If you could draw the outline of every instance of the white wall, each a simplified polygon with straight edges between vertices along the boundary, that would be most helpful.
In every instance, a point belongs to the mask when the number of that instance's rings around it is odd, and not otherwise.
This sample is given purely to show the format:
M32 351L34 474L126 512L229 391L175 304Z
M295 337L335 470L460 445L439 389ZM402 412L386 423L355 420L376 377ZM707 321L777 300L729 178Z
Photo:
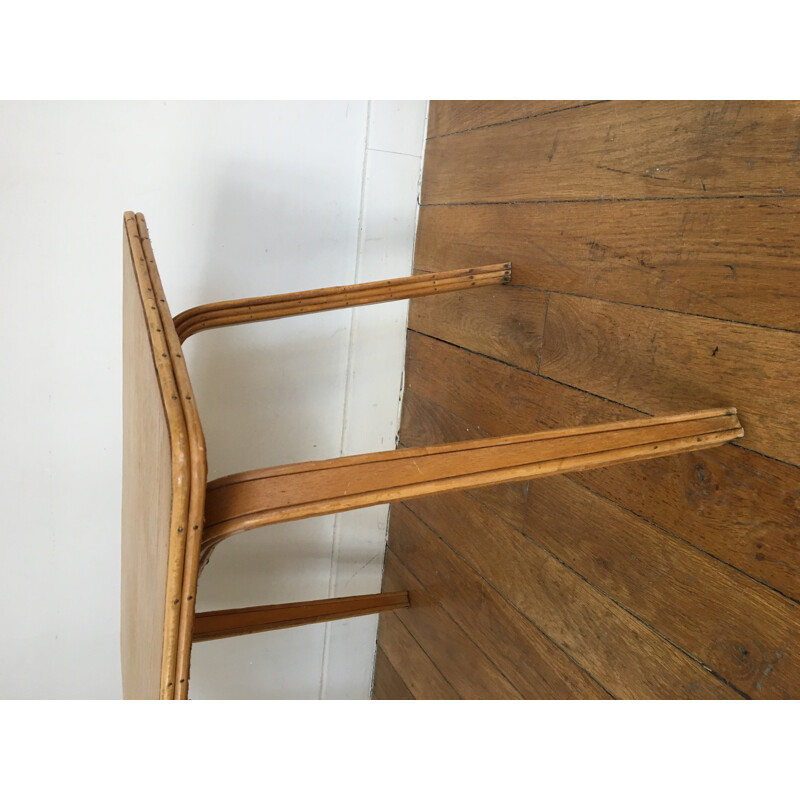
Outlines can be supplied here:
M171 311L221 299L299 290L410 274L426 106L425 102L308 103L1 103L0 110L0 251L2 255L2 485L0 698L119 698L119 529L121 442L121 216L128 209L145 212ZM208 442L210 477L273 464L393 448L398 421L406 304L397 303L201 333L186 343L186 353ZM199 610L379 591L386 522L386 506L251 531L220 546L200 581ZM368 697L377 620L364 618L195 645L190 696L271 698Z

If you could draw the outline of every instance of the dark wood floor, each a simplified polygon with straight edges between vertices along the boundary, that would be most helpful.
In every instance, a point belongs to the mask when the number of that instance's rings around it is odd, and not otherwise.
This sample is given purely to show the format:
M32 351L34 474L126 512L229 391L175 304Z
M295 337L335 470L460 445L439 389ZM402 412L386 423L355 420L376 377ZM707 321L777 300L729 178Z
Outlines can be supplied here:
M514 285L411 301L401 443L407 446L540 430L720 406L737 406L745 432L743 440L708 451L420 500L392 508L384 590L410 589L412 606L381 618L373 695L374 699L581 698L800 698L800 181L800 102L478 102L431 103L415 267L423 272L511 260Z

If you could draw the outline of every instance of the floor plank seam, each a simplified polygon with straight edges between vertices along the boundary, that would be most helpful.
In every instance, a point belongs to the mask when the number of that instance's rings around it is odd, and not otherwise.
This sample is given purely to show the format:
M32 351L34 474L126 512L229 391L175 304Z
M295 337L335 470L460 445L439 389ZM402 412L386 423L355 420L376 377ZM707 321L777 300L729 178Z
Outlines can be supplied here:
M655 311L682 315L762 329L770 331L776 331L800 335L800 330L766 325L759 323L749 322L725 317L721 317L669 308L630 302L621 300L614 300L593 295L587 295L550 288L543 288L531 286L526 284L510 283L510 287L543 293L554 294L601 302L616 305L627 306L648 311Z
M613 399L600 395L578 386L564 382L542 373L537 373L523 367L490 355L477 351L468 348L409 327L408 331L454 348L492 361L526 374L537 377L605 401L629 410L651 417L657 416L656 414L634 407ZM745 446L739 439L728 443L733 446L764 457L781 464L796 469L800 469L798 465L780 459L770 454ZM793 331L789 333L800 333Z
M380 644L377 644L376 649L376 654L378 650L390 665L396 674L398 679L415 701L417 698L406 683L396 665L394 664ZM374 699L372 696L374 692L375 674L373 674L373 686L370 695L370 699Z
M439 610L447 616L451 621L486 659L519 695L523 700L524 698L521 691L505 673L502 669L491 657L469 634L452 616L437 599L429 595ZM396 551L390 545L389 548L392 553L409 573L424 587L425 585ZM434 664L433 658L425 651ZM413 602L409 609L413 611ZM417 643L421 645L415 636Z
M425 655L442 678L442 679L453 691L457 699L464 699L442 672L436 662L401 618L396 612L393 612L398 622L405 630Z
M695 543L682 537L677 533L595 489L585 485L573 475L565 474L566 478L596 496L609 502L621 510L629 513L673 538L686 544L697 551L734 570L738 573L765 587L791 603L800 607L800 598L796 598L777 587L738 566L711 552L704 549ZM490 435L476 424L458 417L463 424L471 426L484 436ZM444 411L449 411L425 395L419 395L427 401ZM408 447L404 442L398 441L398 447ZM786 465L795 469L800 469L791 465Z
M716 195L695 195L659 197L581 198L526 200L472 201L456 202L420 202L420 207L440 207L483 206L506 205L510 206L531 205L546 205L572 203L617 203L640 202L653 202L699 200L713 201L718 200L761 200L766 199L770 200L794 198L799 198L800 194L777 193L779 194L738 194Z
M656 415L608 398L563 382L546 375L537 373L525 368L492 356L437 337L432 335L409 327L409 331L454 348L490 360L534 377L543 379L559 385L564 386L632 411L652 417Z
M594 584L588 579L566 562L553 553L549 549L503 518L470 492L466 491L469 496L496 517L521 535L567 569L597 592L602 595L662 639L696 663L713 676L746 699L752 699L745 692L718 673L699 658L686 650L657 629L650 623L638 615L607 592Z
M426 581L420 584L394 550L389 552L390 575L418 588L418 614L402 617L422 637L467 697L508 695L508 686L484 659L497 660L530 697L602 696L595 672L622 698L775 699L796 697L799 685L793 646L800 633L800 566L795 545L800 479L799 436L791 386L800 352L800 317L795 313L800 192L798 177L797 102L621 102L613 100L431 101L425 143L430 155L419 193L413 272L438 272L451 263L480 263L486 253L503 253L514 266L512 282L478 301L410 305L402 420L395 446L420 447L614 420L650 425L662 415L707 406L737 407L744 437L721 449L698 438L695 453L665 460L623 460L615 471L592 462L545 483L521 478L490 488L475 482L453 493L397 500L391 544ZM415 647L411 665L420 669L422 689L448 694ZM399 659L414 645L397 626L387 628ZM406 696L385 662L384 692Z
M706 550L665 527L596 490L587 486L569 474L565 474L565 477L588 492L612 504L621 510L630 514L674 539L688 545L698 552L709 557L769 590L774 592L800 609L800 601L761 579L747 572L741 568Z
M407 504L403 503L404 507L417 519L446 547L465 564L468 569L475 574L503 600L526 620L560 652L582 672L587 676L613 699L618 699L605 685L546 632L527 614L521 609L496 586L478 571L474 567L463 555L442 538L434 528ZM408 568L399 556L392 551L399 560ZM452 620L462 629L458 622ZM415 574L409 569L412 575Z

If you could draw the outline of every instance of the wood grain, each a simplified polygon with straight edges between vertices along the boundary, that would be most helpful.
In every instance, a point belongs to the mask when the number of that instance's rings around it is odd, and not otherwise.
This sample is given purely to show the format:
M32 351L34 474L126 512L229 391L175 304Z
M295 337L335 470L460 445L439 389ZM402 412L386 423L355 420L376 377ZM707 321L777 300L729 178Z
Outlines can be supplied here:
M145 219L141 212L135 215L125 214L134 249L141 248L151 288L150 298L160 325L158 332L162 333L174 381L176 392L162 398L165 405L179 403L186 431L186 451L180 455L188 461L187 482L181 485L181 494L186 493L186 509L181 511L181 520L176 530L176 541L181 543L175 550L175 579L180 581L180 589L175 591L166 612L168 617L177 616L177 635L174 647L174 668L175 699L188 699L191 646L199 567L199 554L203 524L207 474L206 445L186 364L155 260ZM159 346L153 350L153 358L158 362L166 357ZM180 479L177 471L175 480Z
M716 450L677 455L662 460L634 463L572 475L572 480L597 492L744 572L800 601L800 560L797 555L800 544L800 469L736 447L727 446Z
M426 587L429 593L492 659L517 688L525 699L606 699L611 696L562 650L489 585L435 535L433 531L402 504L392 507L390 548Z
M589 104L597 101L509 100L504 101L490 100L463 100L459 101L431 101L429 106L428 127L428 137L439 136L522 118Z
M188 656L190 651L193 597L186 594L196 582L196 554L200 539L205 485L205 458L199 419L192 408L193 397L177 339L155 265L143 216L127 211L124 216L124 269L127 274L132 266L139 300L137 313L143 316L149 350L149 362L157 373L158 409L151 393L139 399L138 392L148 390L146 380L141 386L134 381L125 391L132 399L129 407L140 402L154 407L153 414L162 413L169 433L170 472L172 489L169 521L160 520L159 525L167 524L166 532L152 528L153 519L147 507L153 501L145 494L129 504L123 503L123 530L129 525L131 534L123 533L123 539L136 540L135 548L123 549L123 583L150 586L163 603L163 617L159 699L185 698L188 687ZM149 472L155 475L166 472L167 464L136 459L123 474L123 480L136 485L148 480L133 473ZM123 649L136 651L140 645L134 640L126 642L127 630L136 630L141 624L134 620L140 609L134 604L126 603L123 595L122 613ZM166 593L152 586L150 577L137 573L148 562L159 575L161 559L167 559L164 575ZM139 685L142 680L151 685L150 677L131 675L134 665L123 660L123 684ZM124 431L133 441L150 433L146 426L139 430L136 419ZM146 551L158 546L157 552L137 556L136 549ZM134 452L147 445L123 444ZM166 534L168 542L167 552L159 546ZM132 301L125 309L132 314L136 305ZM126 352L124 356L136 358L137 354ZM125 324L138 325L129 317Z
M689 545L569 480L556 477L535 483L475 491L474 495L513 526L549 551L591 583L663 635L753 698L786 699L800 696L800 606Z
M575 474L571 478L602 494L709 553L793 597L800 600L800 565L797 558L800 530L800 469L730 445L715 449ZM400 437L403 445L420 446L435 442L516 432L522 425L557 427L574 418L607 419L637 413L565 386L560 385L433 340L411 335L409 339L408 378ZM463 376L470 375L470 393L463 392L461 384Z
M485 289L479 293L462 293L439 297L412 300L409 306L408 328L498 358L508 359L528 369L536 370L541 347L547 299L545 293L509 286Z
M123 249L123 465L121 564L121 655L123 694L126 699L158 699L168 687L170 697L173 691L172 678L162 683L162 662L165 645L165 611L173 512L173 447L178 449L184 441L171 428L162 403L159 380L168 381L168 374L158 372L153 360L148 323L144 311L131 251L126 234ZM142 470L140 464L148 464L150 469Z
M423 204L435 204L638 198L664 198L753 195L780 196L800 193L800 163L795 155L800 133L800 102L696 102L613 101L480 129L454 136L429 139L426 147L422 199Z
M397 591L400 586L410 591L411 607L394 613L435 664L444 677L462 699L522 699L520 693L485 654L436 602L390 550L386 557L383 587L384 591ZM403 671L404 680L407 673Z
M206 641L234 636L349 618L407 607L409 598L405 592L395 592L335 598L205 612L194 615L193 642Z
M800 270L796 265L800 247L800 198L777 197L766 199L655 200L627 203L574 203L448 206L424 206L420 209L415 258L416 269L448 269L472 263L506 259L513 263L513 284L780 328L800 330ZM514 330L512 319L518 316L517 297L486 290L509 300L505 308L497 305L487 312L482 323L506 330ZM513 351L506 356L487 350L479 351L524 366ZM478 297L464 296L479 309L485 292ZM446 306L440 311L446 320L451 316Z
M737 698L741 696L586 581L471 497L460 493L410 502L409 507L429 525L481 575L617 698Z
M496 435L508 435L526 430L545 431L571 424L580 425L631 419L637 417L637 412L617 403L590 395L547 379L483 357L410 331L407 338L406 375L407 387L432 400L468 422Z
M439 295L471 289L508 283L510 279L510 264L504 263L433 273L420 274L403 278L284 294L249 298L203 305L188 309L175 317L174 326L182 342L194 333L204 330L338 309L433 295Z
M401 423L398 434L398 447L426 446L436 442L446 442L482 438L488 435L485 431L424 396L407 386L404 391Z
M460 699L458 694L421 646L394 613L381 616L379 620L378 633L381 648L398 673L416 700L453 700Z
M549 303L540 374L652 414L697 403L708 406L736 405L747 434L741 445L792 464L800 464L800 412L796 400L800 376L800 334L768 329L569 296L553 294Z
M382 648L378 647L376 653L373 684L371 696L372 700L413 700L414 696L388 659Z
M232 535L264 525L403 500L443 492L596 467L716 446L743 435L734 409L709 409L667 417L647 418L550 431L332 459L246 472L208 483L203 547L212 547Z
M529 534L513 533L540 552L694 665L700 660L720 675L717 686L753 697L799 697L796 658L800 528L797 335L800 330L800 226L800 102L641 102L637 100L525 114L511 104L432 103L414 269L437 270L508 260L514 264L512 287L490 308L456 306L420 313L409 336L400 444L413 447L485 436L500 436L722 405L738 405L746 436L736 445L473 491ZM653 654L636 637L626 639L622 657L608 651L620 637L601 614L588 622L586 606L557 573L533 572L526 552L506 552L504 539L463 493L408 502L466 567L504 595L573 656L614 695L681 697L692 680L643 690L642 677ZM451 588L439 541L417 532L396 513L391 542L414 565L425 586L475 639L490 628L494 606L482 607L473 624L455 603L462 589ZM523 314L517 300L525 290L541 294L545 315ZM544 344L536 360L517 339L520 320ZM499 653L487 640L481 642L491 660Z

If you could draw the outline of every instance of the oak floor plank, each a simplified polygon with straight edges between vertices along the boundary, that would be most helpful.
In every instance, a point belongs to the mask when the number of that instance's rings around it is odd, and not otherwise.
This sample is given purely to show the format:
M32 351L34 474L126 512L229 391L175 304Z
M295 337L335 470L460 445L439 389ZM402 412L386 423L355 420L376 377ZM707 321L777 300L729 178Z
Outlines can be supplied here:
M512 100L441 100L429 102L428 137L440 136L483 126L497 124L530 116L576 107L597 101Z
M494 357L508 359L530 370L536 370L541 349L547 301L547 294L513 286L482 288L473 292L454 293L440 297L416 299L410 302L408 328L436 338L455 343Z
M418 700L446 700L459 699L458 694L443 676L438 668L403 624L395 613L381 614L378 631L378 643L414 698Z
M738 447L728 446L571 475L572 479L596 491L711 554L796 599L800 599L800 469ZM440 442L520 432L526 428L558 428L575 421L635 418L637 413L604 400L413 333L408 338L407 385L399 440L406 446L422 446Z
M384 591L408 591L411 599L411 607L394 613L403 624L462 699L523 699L520 693L485 654L436 602L393 552L387 551L384 578ZM401 676L406 680L406 673L400 672ZM388 588L402 585L402 589Z
M398 447L428 446L441 442L456 442L487 437L489 434L477 425L471 423L424 396L409 386L404 388L402 413L398 436Z
M426 587L429 593L490 657L513 682L525 699L606 699L610 696L600 685L474 572L421 521L403 505L393 506L390 527L389 547Z
M451 494L408 503L409 507L491 584L592 675L613 695L620 698L734 699L742 696L714 676L700 664L675 647L488 509L466 494Z
M716 673L752 697L762 699L800 699L800 606L682 541L585 489L567 477L551 479L469 492L506 521L530 537L679 647L713 669Z
M733 445L502 487L408 502L421 527L397 512L392 525L392 545L411 565L429 593L492 660L497 657L489 622L497 606L455 578L462 563L492 591L503 597L613 694L620 697L749 696L760 698L798 697L797 611L800 594L800 412L796 398L800 375L800 159L800 102L610 101L576 108L530 108L481 101L432 103L414 268L421 272L511 261L513 281L484 304L412 304L400 445L416 446L685 412L713 406L738 406L746 436ZM521 689L520 667L511 646L502 671ZM497 632L498 640L513 638L506 620Z
M800 198L777 197L753 199L654 200L618 203L596 202L446 206L425 206L420 209L415 260L417 270L450 269L479 263L512 262L512 283L529 287L800 331L800 223ZM506 314L513 309L517 296L496 292L498 298L508 299ZM503 325L505 316L498 307L495 328Z
M435 401L453 413L485 430L500 430L509 434L526 431L552 430L560 427L584 425L636 418L637 412L622 405L587 393L414 332L409 332L407 339L406 386Z
M677 408L728 406L737 407L745 433L740 445L791 464L800 464L800 407L797 403L797 388L800 384L800 334L571 296L552 294L549 304L540 371L542 375L655 415Z
M736 447L723 447L709 451L683 454L666 458L622 465L619 470L608 468L573 474L572 479L675 534L798 601L800 597L800 469Z
M382 648L378 647L376 651L375 668L372 695L372 700L413 700L414 696L388 659Z
M794 156L800 135L800 103L767 101L613 101L483 128L455 136L428 139L422 188L422 204L438 204L622 198L664 198L753 195L778 196L800 194L800 161Z

